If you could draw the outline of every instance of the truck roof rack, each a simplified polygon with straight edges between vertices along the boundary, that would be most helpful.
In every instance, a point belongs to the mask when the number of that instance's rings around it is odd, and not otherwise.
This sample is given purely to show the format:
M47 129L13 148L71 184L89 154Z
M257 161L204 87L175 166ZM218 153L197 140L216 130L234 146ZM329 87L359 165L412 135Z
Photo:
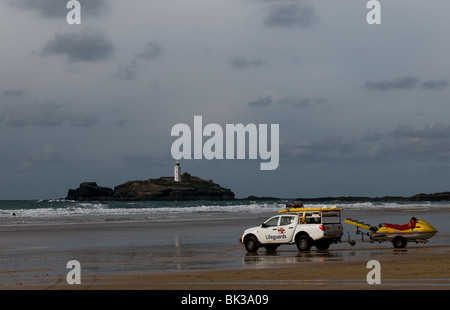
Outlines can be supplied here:
M292 208L284 209L277 212L282 213L293 213L309 211L340 211L344 209L342 208L337 208L336 206L328 207L323 206L325 207L309 208Z

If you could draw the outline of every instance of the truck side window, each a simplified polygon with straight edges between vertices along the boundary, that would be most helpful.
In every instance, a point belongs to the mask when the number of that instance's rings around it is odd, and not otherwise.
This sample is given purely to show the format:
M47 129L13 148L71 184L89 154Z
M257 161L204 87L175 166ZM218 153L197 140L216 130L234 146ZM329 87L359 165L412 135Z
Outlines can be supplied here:
M292 216L282 216L280 222L280 226L283 226L291 224L294 220L294 217Z

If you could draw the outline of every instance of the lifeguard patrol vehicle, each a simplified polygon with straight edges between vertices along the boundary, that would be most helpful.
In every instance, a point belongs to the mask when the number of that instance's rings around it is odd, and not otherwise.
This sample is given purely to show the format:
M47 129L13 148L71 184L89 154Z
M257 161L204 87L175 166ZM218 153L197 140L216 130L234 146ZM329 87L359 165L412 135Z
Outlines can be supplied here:
M343 226L341 223L341 208L333 207L311 208L305 208L299 204L289 204L287 208L279 211L280 214L272 217L262 223L262 225L245 230L239 240L245 247L248 252L256 252L262 246L268 251L275 251L280 245L287 244L296 244L299 251L308 251L313 245L319 250L327 250L331 244L340 242L343 232Z

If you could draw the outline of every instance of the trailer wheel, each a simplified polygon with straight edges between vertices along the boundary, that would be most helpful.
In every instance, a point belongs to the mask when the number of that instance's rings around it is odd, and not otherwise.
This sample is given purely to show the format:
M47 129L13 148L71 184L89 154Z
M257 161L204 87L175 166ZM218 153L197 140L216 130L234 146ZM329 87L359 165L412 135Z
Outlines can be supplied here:
M405 248L407 244L407 240L405 238L398 236L393 239L392 243L395 249L396 248Z
M310 237L307 235L302 235L299 237L298 238L296 243L298 250L303 251L309 251L312 245L312 243Z
M255 252L258 250L259 246L259 244L256 238L252 236L245 238L245 247L248 252Z

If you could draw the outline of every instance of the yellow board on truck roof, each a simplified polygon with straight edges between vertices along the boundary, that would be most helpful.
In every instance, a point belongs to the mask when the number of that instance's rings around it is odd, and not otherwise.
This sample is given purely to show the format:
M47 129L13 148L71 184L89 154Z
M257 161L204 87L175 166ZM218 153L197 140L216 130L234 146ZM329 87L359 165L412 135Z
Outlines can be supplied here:
M279 213L285 213L296 212L321 211L339 211L343 210L342 208L332 207L324 207L320 208L298 208L284 209L279 211Z

